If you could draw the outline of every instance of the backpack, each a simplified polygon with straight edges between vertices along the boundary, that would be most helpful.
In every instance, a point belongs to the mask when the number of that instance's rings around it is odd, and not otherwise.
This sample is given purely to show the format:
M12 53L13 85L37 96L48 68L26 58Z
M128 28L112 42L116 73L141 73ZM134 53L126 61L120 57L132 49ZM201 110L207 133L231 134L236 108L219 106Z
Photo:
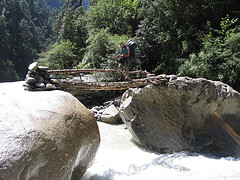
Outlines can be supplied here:
M136 59L135 50L137 46L137 44L133 41L130 39L129 39L126 44L129 48L130 52L130 54L129 59L130 63L136 63Z

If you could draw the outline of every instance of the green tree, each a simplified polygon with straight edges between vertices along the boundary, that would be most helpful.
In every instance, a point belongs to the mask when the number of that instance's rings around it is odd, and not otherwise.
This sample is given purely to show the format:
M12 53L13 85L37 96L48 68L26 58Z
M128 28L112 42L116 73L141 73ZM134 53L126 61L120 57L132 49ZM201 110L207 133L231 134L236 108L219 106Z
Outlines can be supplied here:
M89 32L89 37L87 41L88 45L86 49L86 52L83 60L80 64L80 67L97 68L102 68L111 67L111 66L114 61L111 61L112 58L115 51L114 45L110 37L111 37L111 34L106 30L108 29L101 29L99 30L93 30Z
M176 20L172 10L169 6L164 3L164 1L158 0L153 1L145 0L146 1L141 1L139 5L141 9L140 12L140 16L144 19L140 23L139 28L136 33L136 37L138 45L137 54L141 62L143 67L150 71L165 73L174 73L176 69L175 60L181 52L179 48L181 45L178 34L178 31L176 27Z
M138 23L137 12L137 3L136 5L137 0L120 0L122 1L116 0L99 0L97 1L93 1L91 6L87 12L88 24L89 28L100 29L104 29L108 28L110 33L122 35L125 34L132 36L135 32L137 28Z
M79 6L81 2L77 1L76 2L76 4L70 4L74 2L76 1L65 1L64 0L65 4L63 8L63 9L60 13L56 15L56 20L53 25L53 29L56 34L57 34L57 40L59 45L63 41L69 41L73 44L74 44L75 48L71 49L73 51L70 53L79 58L75 58L75 60L74 64L78 64L83 58L83 56L85 52L86 46L86 42L88 35L87 27L86 26L87 22L85 18L85 13L82 6ZM64 68L70 68L73 66L71 65L68 67L67 66ZM41 57L44 58L44 52ZM52 60L48 58L47 58L50 62Z
M23 79L27 72L27 68L29 64L35 59L42 48L50 41L51 29L49 18L49 10L46 5L45 0L2 0L0 3L0 11L1 35L0 33L1 44L0 57L3 65L9 68L15 68L10 71L6 69L5 73L12 72L16 72L19 77ZM0 79L3 80L14 80L15 76L1 76Z
M218 27L220 18L225 16L230 13L230 17L238 17L240 8L236 7L237 1L235 0L224 1L212 0L192 0L188 1L182 0L173 0L169 1L165 0L140 0L138 4L140 17L143 19L140 24L136 34L136 38L139 45L138 52L138 56L142 62L142 66L145 67L149 71L153 71L157 73L176 73L178 66L182 63L182 59L187 58L190 54L199 52L202 42L202 36L210 31L209 30L206 22L211 22L213 28Z
M239 90L240 88L239 84L240 72L240 30L239 23L238 19L231 19L227 16L228 17L223 18L220 24L220 29L214 29L210 28L210 32L203 37L203 46L201 50L198 54L192 54L189 60L186 60L184 64L178 69L181 74L196 77L204 77L209 79L218 80L222 81L231 85Z
M73 11L74 11L80 7L82 7L82 4L83 0L61 0L64 4L64 8L67 9L65 8L70 9Z
M57 42L50 46L48 51L44 52L42 52L40 56L42 57L37 60L38 61L40 65L45 65L49 67L51 69L62 69L73 68L77 66L76 62L78 62L77 58L79 58L73 52L77 51L76 44L74 44L69 40L64 40Z
M1 36L0 41L0 55L1 55L0 57L2 62L7 60L7 55L6 51L7 53L9 49L9 36L8 38L9 34L7 28L7 21L6 23L5 18L4 16L0 16L0 38ZM1 65L0 67L2 67Z

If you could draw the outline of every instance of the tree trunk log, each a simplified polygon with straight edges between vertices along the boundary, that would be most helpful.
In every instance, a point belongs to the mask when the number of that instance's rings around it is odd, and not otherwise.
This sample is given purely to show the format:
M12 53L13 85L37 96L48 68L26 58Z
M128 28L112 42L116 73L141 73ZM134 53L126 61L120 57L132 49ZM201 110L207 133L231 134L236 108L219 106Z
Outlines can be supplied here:
M144 87L142 86L153 84L155 85L164 83L168 81L167 79L158 79L160 78L152 77L154 78L135 79L131 81L121 82L86 82L80 81L76 82L71 82L64 80L60 81L62 82L57 86L65 90L77 89L82 90L125 90L129 88L140 87Z

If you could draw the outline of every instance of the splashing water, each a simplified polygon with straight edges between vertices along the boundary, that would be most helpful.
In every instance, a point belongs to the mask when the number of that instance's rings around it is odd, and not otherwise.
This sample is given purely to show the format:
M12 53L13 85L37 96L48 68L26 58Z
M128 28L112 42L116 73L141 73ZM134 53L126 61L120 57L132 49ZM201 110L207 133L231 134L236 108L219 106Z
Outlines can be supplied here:
M201 180L206 179L210 180L215 179L220 180L224 179L233 180L240 180L240 158L236 159L230 157L226 158L221 158L209 157L197 154L191 154L183 152L171 154L158 154L144 150L144 149L137 146L131 141L131 135L124 125L111 125L99 122L98 123L101 136L101 144L97 153L96 158L92 166L87 171L81 180L163 180L167 179L180 180Z

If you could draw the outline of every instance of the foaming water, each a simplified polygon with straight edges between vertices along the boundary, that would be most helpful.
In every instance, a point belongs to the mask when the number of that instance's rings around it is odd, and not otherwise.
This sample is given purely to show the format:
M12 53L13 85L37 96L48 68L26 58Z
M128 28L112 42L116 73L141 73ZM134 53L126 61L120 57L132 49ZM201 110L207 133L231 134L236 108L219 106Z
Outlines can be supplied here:
M127 129L125 129L125 125L111 125L99 122L98 123L101 136L101 143L94 162L92 166L87 171L81 180L161 180L165 179L184 180L198 180L209 179L207 180L215 179L219 180L223 179L232 180L240 180L240 159L228 158L220 158L208 157L197 154L189 154L184 152L171 154L158 154L147 151L135 145L131 140L131 135Z

